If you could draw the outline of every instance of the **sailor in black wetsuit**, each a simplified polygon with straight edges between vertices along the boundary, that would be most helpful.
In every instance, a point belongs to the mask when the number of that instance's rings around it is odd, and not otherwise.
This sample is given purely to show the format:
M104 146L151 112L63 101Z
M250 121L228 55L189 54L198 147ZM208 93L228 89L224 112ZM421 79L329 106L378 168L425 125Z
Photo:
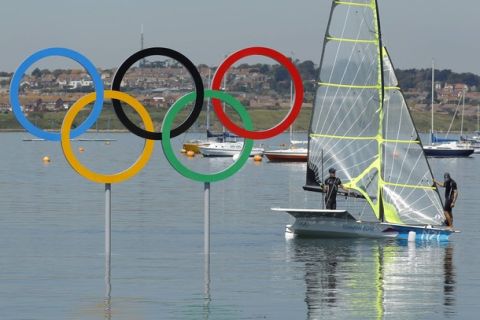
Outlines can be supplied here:
M335 210L336 208L336 198L339 187L345 190L347 189L342 185L341 180L337 177L336 176L336 171L334 168L330 168L329 171L330 177L325 180L324 187L326 195L325 197L325 201L326 209Z
M445 198L444 213L449 227L453 227L453 218L452 209L455 205L458 195L458 191L456 182L452 179L449 173L444 173L444 182L442 183L434 180L435 184L441 187L445 187Z

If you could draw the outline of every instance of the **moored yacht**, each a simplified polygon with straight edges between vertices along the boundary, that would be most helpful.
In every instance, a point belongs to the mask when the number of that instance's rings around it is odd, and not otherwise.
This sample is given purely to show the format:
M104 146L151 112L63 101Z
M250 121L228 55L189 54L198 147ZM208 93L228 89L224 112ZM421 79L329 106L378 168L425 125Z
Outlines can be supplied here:
M231 157L241 152L244 144L244 142L240 141L234 142L213 142L206 146L199 146L200 153L205 157ZM253 148L249 156L261 155L262 156L264 152L264 148Z

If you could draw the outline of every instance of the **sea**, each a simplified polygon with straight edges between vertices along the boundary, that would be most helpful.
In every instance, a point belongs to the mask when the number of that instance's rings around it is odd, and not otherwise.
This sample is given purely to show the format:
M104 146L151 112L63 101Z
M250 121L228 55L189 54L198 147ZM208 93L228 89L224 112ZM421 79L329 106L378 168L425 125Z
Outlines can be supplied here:
M440 181L447 170L458 183L459 197L454 212L454 224L461 232L452 236L449 242L410 243L393 240L285 238L285 226L294 220L285 213L271 211L271 207L320 208L320 194L303 191L306 167L305 163L276 163L248 161L242 169L227 180L211 183L211 246L209 273L205 273L204 236L204 184L183 177L171 167L163 154L160 142L156 142L154 152L148 164L134 177L124 182L112 185L112 253L110 277L105 277L104 238L105 186L81 177L65 160L60 142L22 141L33 137L23 132L0 134L0 320L47 319L125 319L129 320L160 319L477 319L479 311L480 275L480 186L480 155L462 159L429 159L435 177ZM71 144L76 156L89 169L110 174L125 170L134 163L143 150L145 141L128 133L87 133L82 138L115 140L110 142L76 141ZM180 160L195 171L210 172L222 170L233 163L231 158L188 158L178 152ZM288 134L256 143L268 149L287 143ZM200 136L189 133L173 139L174 149L180 150L183 141ZM296 139L306 138L306 134L297 134Z

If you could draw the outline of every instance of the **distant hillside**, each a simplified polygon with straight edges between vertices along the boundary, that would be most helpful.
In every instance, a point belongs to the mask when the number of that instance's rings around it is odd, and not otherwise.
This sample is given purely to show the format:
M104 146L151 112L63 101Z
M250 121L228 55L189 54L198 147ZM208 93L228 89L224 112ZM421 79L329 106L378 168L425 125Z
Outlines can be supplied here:
M241 68L247 68L266 76L270 83L270 87L280 94L287 95L290 89L289 81L290 77L287 71L279 65L262 64L250 65L245 64L238 67ZM420 92L430 92L431 88L431 69L396 69L396 74L401 88L405 91L414 89ZM435 73L435 81L443 87L447 84L465 84L469 87L469 91L478 91L480 88L480 76L472 73L457 73L447 69L440 70L436 68ZM301 61L297 60L295 62L304 82L306 94L306 101L311 100L315 93L315 88L314 83L317 78L319 69L311 60ZM235 88L241 92L243 88Z
M407 69L405 70L397 69L396 72L399 83L403 90L416 89L420 91L431 91L431 69ZM470 73L457 73L448 69L440 70L435 69L435 81L438 82L451 84L460 83L465 84L474 91L478 90L480 86L480 76Z

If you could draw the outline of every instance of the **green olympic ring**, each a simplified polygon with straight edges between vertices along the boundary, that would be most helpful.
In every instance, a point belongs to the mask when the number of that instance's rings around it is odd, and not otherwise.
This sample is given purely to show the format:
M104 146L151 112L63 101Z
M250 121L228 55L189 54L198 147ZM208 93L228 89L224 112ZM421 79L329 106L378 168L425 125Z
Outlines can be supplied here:
M214 182L226 179L234 174L242 168L247 161L253 148L254 141L250 139L245 139L243 147L238 160L224 170L214 173L206 174L195 172L184 165L176 156L171 145L170 136L171 128L174 120L178 113L191 102L195 101L196 95L194 91L178 99L171 107L166 114L163 121L162 126L163 139L161 140L164 153L171 166L182 175L189 179L204 182ZM229 105L239 114L244 126L248 130L253 130L252 122L244 106L236 99L232 96L222 91L209 90L205 90L205 98L215 98L224 101Z

